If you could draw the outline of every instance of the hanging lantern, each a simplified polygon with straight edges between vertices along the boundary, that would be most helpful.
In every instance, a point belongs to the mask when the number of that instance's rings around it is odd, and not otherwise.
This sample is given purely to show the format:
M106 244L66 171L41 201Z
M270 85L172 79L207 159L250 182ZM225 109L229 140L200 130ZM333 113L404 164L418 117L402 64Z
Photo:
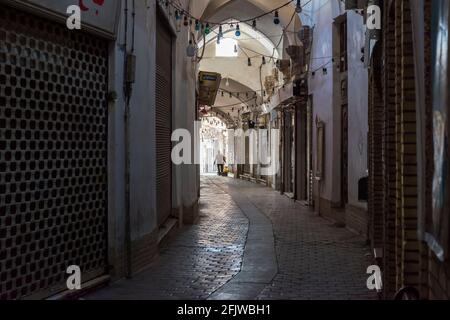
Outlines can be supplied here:
M195 31L197 31L197 33L200 29L200 25L199 20L196 20L195 23Z
M189 40L189 44L187 48L187 56L190 57L194 57L196 52L196 48L195 45L194 45L192 40Z
M279 10L275 11L274 18L274 23L275 25L279 25L280 23L279 15L278 11Z
M301 0L297 0L296 9L296 13L300 14L302 11Z
M252 65L251 58L248 58L248 66L251 67Z
M241 33L239 24L237 24L235 33L236 37L240 37Z

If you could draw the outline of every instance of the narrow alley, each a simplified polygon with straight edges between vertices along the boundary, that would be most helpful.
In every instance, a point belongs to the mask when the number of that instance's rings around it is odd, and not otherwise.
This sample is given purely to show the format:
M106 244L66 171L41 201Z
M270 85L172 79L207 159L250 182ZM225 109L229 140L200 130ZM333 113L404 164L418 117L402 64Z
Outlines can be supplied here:
M197 224L183 229L168 240L161 250L159 259L144 272L130 280L122 280L107 288L85 297L85 299L130 299L157 300L178 299L185 300L196 299L251 300L255 299L318 300L376 299L377 295L366 287L366 269L371 260L370 250L363 238L345 229L336 227L334 223L315 215L307 208L274 191L269 191L264 187L247 182L211 176L203 176L201 183L200 216Z
M184 316L225 301L238 301L245 312L275 312L302 300L450 300L450 78L449 39L450 0L0 0L0 301L31 300L71 300L79 304L110 300L149 300L149 306L168 299L173 315ZM199 309L189 309L193 300Z

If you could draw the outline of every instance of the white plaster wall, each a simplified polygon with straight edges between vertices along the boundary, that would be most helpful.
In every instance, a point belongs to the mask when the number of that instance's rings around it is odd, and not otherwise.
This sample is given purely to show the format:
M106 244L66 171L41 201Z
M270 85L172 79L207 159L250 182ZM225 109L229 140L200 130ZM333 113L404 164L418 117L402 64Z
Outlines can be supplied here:
M173 129L186 129L190 131L194 142L194 135L195 109L196 108L195 101L196 75L197 64L187 57L186 53L186 49L189 39L188 29L182 26L176 36L174 47L174 94L173 117ZM181 210L185 207L190 207L196 202L198 195L197 166L193 164L188 166L188 165L175 166L173 172L173 207ZM183 7L187 10L189 1L182 1Z
M261 79L264 86L265 77L272 74L272 71L275 67L274 62L270 58L266 58L266 66L262 64L262 56L254 57L256 54L248 50L244 49L248 55L239 50L238 57L215 57L215 50L216 42L214 41L206 46L204 56L200 64L200 70L203 71L217 72L221 74L223 79L227 78L232 79L255 91L259 94L261 93ZM257 41L246 41L241 45L259 53L271 56L273 53L269 51ZM248 65L248 59L247 55L251 57L252 65L250 68ZM260 68L261 64L262 68L261 77L260 76ZM246 38L247 36L243 34L242 38ZM239 40L237 44L242 44Z
M348 27L348 63L349 67L348 74L348 86L349 90L348 99L349 125L349 170L348 174L349 184L349 204L363 208L367 208L367 205L358 201L358 181L363 177L367 176L368 161L367 157L368 115L368 72L361 60L362 54L360 49L364 47L365 41L365 34L363 22L363 17L357 14L353 11L348 11L347 19Z
M154 231L156 226L155 195L155 155L154 142L155 138L154 125L154 99L155 67L154 51L155 43L155 8L151 5L147 7L145 1L136 1L135 50L137 61L136 79L130 104L130 199L131 239L135 240ZM116 91L118 95L116 103L110 105L109 160L109 216L111 223L115 223L115 243L110 239L110 245L115 245L118 251L123 245L125 210L125 130L124 122L125 104L123 90L123 74L124 52L122 45L124 41L124 13L122 8L120 15L120 20L118 38L112 49L110 59L111 71L110 80L111 78L110 89ZM131 16L130 14L128 32L129 49L131 47Z
M312 48L311 55L313 59L311 63L310 69L313 70L319 69L314 76L310 75L309 84L309 91L313 98L313 117L314 123L313 130L313 164L316 171L317 141L317 128L315 124L316 119L323 121L325 125L325 145L324 174L320 193L320 197L331 200L332 196L332 169L334 160L332 152L334 140L333 139L333 69L331 64L327 65L328 72L326 76L322 72L322 66L329 61L333 50L332 39L332 31L333 5L332 1L321 2L312 8L315 23L314 27ZM320 57L329 57L324 59L317 59Z
M340 202L340 184L341 176L340 172L341 160L341 136L340 93L333 88L333 79L339 82L339 73L336 68L336 64L331 63L326 66L328 74L324 76L321 66L329 61L333 55L333 22L335 18L345 12L341 4L336 1L328 0L323 0L315 2L309 10L313 13L312 18L314 25L311 70L317 70L314 77L310 76L310 92L313 96L314 120L319 117L325 124L325 178L322 183L321 197L334 202ZM365 38L363 18L353 11L347 11L348 35L348 76L349 150L348 168L349 204L362 207L366 206L358 202L358 180L366 175L367 165L368 97L368 78L367 71L361 61L361 49L364 45ZM316 128L314 124L313 141L313 150L314 168L316 163L316 149L317 143ZM323 59L315 59L318 57L327 57Z
M136 240L157 230L156 207L156 161L155 138L155 91L156 1L136 1L135 52L137 59L136 76L130 106L130 172L131 234L132 240ZM118 98L116 102L109 105L109 149L108 154L109 200L109 249L111 257L124 253L125 215L125 130L124 124L125 104L123 91L124 33L124 11L121 7L118 39L111 44L110 59L110 89L117 92ZM179 32L174 42L174 75L173 102L174 128L185 128L193 132L195 117L195 66L186 58L187 33ZM197 200L198 181L196 168L193 164L174 168L173 183L173 208L191 205ZM131 42L131 8L130 8L128 41Z

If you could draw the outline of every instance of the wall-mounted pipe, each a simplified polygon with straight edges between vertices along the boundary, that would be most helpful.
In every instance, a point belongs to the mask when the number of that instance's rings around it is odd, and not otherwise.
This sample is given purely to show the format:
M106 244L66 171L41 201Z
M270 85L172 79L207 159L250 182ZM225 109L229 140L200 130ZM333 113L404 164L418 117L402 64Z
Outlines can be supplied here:
M125 109L124 115L125 145L125 248L126 262L125 269L127 278L131 278L132 274L132 259L131 236L131 215L130 192L130 168L131 164L130 157L130 101L131 99L134 80L136 61L134 54L135 30L135 0L132 0L132 46L130 54L128 51L128 0L126 0L124 12L125 16L124 21L125 21L124 52L124 87Z

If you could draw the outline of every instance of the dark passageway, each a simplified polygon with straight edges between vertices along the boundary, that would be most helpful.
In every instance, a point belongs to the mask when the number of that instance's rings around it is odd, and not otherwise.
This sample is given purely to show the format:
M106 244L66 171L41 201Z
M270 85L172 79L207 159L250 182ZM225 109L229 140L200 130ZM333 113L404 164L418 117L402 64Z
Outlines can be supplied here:
M449 35L450 3L446 0L87 0L0 0L0 300L78 299L201 300L213 304L218 300L450 300L450 134Z
M84 298L89 299L219 299L245 300L260 299L266 300L277 299L340 299L376 299L376 294L366 288L366 267L371 261L370 251L363 238L336 226L331 222L315 215L305 207L274 191L248 182L203 175L201 182L200 217L198 224L183 229L177 234L168 239L161 250L159 259L146 270L131 280L122 280L107 288ZM271 236L274 241L267 241Z

